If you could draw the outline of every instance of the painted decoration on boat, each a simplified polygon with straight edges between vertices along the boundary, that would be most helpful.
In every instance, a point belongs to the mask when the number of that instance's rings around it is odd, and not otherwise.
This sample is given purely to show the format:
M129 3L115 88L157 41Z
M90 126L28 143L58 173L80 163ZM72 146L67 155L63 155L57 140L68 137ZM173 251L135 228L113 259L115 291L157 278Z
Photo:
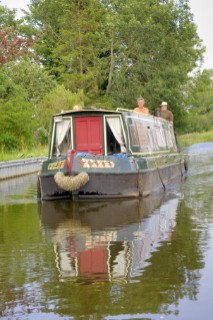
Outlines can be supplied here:
M50 163L48 166L48 170L52 170L63 169L65 165L65 160L61 160L61 161Z
M104 168L109 169L114 168L115 165L113 161L103 160L96 160L92 159L82 158L80 162L82 167L85 168L102 168L100 169Z

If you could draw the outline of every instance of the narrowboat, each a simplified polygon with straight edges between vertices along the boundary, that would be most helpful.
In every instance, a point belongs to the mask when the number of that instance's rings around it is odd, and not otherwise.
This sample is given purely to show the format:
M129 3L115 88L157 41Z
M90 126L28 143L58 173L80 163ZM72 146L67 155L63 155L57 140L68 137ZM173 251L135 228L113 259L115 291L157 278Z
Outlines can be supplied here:
M131 110L119 108L113 111L92 107L88 107L77 110L71 110L57 114L52 117L48 158L43 162L38 176L37 195L41 200L50 200L68 198L72 200L85 199L120 198L143 197L160 188L165 189L167 185L175 179L184 176L186 169L186 162L183 155L178 150L172 123L159 117L136 113Z

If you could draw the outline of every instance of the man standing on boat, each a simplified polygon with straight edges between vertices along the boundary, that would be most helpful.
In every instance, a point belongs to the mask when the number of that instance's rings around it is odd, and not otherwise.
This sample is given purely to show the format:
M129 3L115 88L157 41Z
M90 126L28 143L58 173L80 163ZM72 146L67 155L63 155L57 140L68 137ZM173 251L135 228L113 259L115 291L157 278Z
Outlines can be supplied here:
M167 109L168 105L167 102L162 102L161 104L161 108L158 112L157 110L157 116L164 118L164 119L173 123L173 119L174 119L173 113L169 110ZM176 132L174 132L175 139L177 146L178 150L179 148L179 146L177 138Z
M134 112L145 114L147 114L148 116L149 112L148 108L147 108L144 106L145 102L145 101L143 97L139 97L137 100L138 107L134 109Z
M159 116L165 119L166 120L173 122L173 114L170 110L166 109L169 107L168 106L167 102L162 102L161 104L161 108L159 114Z

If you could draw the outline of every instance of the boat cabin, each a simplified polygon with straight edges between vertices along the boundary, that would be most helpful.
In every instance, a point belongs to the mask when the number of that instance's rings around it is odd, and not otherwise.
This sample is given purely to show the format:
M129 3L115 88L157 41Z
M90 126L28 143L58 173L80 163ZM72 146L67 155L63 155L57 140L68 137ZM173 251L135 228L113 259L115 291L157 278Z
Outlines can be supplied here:
M71 111L54 116L52 123L52 138L50 143L49 158L53 157L66 156L68 150L72 149L76 152L81 152L99 156L103 156L120 154L137 155L149 155L153 153L171 152L172 151L176 152L177 148L173 130L173 124L161 118L139 114L123 109L117 109L117 111L111 111L99 109L83 109L79 111Z

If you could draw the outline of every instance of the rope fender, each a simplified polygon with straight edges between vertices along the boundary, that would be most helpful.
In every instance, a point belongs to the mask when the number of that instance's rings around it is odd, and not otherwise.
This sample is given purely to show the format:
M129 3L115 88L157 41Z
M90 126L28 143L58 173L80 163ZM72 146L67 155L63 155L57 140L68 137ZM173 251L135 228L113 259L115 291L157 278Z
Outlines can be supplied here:
M66 191L71 191L79 189L86 184L89 180L89 176L87 172L82 172L75 176L65 176L64 173L59 171L55 174L54 179L56 183L60 188L65 190Z

